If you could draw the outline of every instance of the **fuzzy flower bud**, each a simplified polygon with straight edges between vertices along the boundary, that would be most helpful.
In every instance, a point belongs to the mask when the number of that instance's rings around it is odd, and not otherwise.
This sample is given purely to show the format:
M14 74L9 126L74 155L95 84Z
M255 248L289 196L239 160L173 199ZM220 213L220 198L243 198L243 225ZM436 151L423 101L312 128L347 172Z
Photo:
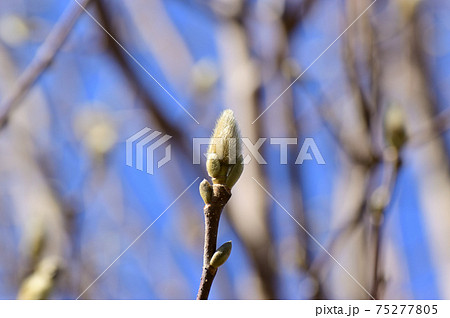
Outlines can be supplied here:
M217 122L210 140L207 157L207 169L208 173L213 179L213 183L218 184L225 184L228 176L230 172L237 163L239 157L241 157L242 148L240 134L238 126L232 110L227 109L223 112L217 121ZM237 180L242 172L242 170L234 181L233 185Z
M219 176L221 168L220 160L217 154L213 153L209 153L211 154L208 154L207 164L206 162L207 171L210 177L215 178Z
M234 186L239 179L243 171L244 166L243 163L243 159L242 154L238 159L237 163L231 167L230 171L227 177L226 182L227 187L230 189Z

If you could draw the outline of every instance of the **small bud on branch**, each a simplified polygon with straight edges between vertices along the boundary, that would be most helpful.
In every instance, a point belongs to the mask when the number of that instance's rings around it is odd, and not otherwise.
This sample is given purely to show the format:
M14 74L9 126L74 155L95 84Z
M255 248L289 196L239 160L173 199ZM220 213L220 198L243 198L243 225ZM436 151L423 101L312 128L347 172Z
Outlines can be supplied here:
M385 130L385 137L389 145L395 148L398 153L407 141L407 136L405 120L405 115L402 109L397 104L392 104L387 110L385 116L384 124Z
M217 269L218 268L226 262L231 253L232 245L231 241L228 241L219 247L212 257L210 263L211 266Z
M206 204L210 204L213 192L213 188L212 187L206 179L205 179L200 183L199 187L199 191L202 198L205 203Z

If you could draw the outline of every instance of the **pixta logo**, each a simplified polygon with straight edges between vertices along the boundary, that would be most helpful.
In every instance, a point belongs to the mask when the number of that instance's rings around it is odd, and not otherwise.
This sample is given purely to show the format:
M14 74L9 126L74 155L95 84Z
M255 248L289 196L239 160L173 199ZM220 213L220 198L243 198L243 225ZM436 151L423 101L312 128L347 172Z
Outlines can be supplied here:
M126 140L126 162L127 166L134 167L139 170L144 171L144 159L146 159L146 172L152 175L154 172L154 151L159 147L173 137L169 135L163 135L160 139L154 140L163 133L156 131L151 132L151 129L146 127L135 134ZM171 160L171 146L170 144L165 147L165 156L157 162L158 169ZM134 165L133 155L134 151L136 160Z
M316 144L313 138L305 138L296 157L294 164L302 165L304 161L315 160L317 164L324 165L325 161ZM268 138L260 138L254 143L248 138L241 138L243 146L247 149L248 153L243 159L243 164L248 164L253 158L259 164L265 165L267 162L263 157L259 151L262 145L266 142ZM288 145L298 145L298 138L281 137L283 138L269 138L270 145L278 145L280 154L279 163L283 165L288 164ZM193 164L200 164L201 154L201 146L204 145L214 144L219 145L222 141L218 138L193 138ZM236 148L237 142L230 138L229 147L230 145L229 153L233 156L229 159L231 163L235 163L237 158L235 158L236 154Z
M170 135L165 135L158 131L154 131L146 127L133 135L126 140L126 164L139 170L144 171L144 160L146 163L146 172L151 175L154 173L155 157L155 150L172 138ZM288 163L288 145L298 145L298 138L260 138L254 143L248 138L241 138L241 145L247 150L247 154L243 159L243 164L248 164L251 160L255 160L259 164L268 164L259 151L262 145L267 141L274 147L279 148L279 163L284 165ZM320 165L324 165L325 161L322 156L313 138L306 138L301 142L301 146L298 152L294 164L302 164L306 161L314 161ZM223 141L210 138L193 138L193 164L200 164L201 158L201 146L206 146L212 143L218 145ZM164 157L156 161L157 168L161 167L171 160L171 146L170 144L165 147L165 153ZM230 162L236 162L236 149L232 148L237 146L236 141L230 143L229 156Z

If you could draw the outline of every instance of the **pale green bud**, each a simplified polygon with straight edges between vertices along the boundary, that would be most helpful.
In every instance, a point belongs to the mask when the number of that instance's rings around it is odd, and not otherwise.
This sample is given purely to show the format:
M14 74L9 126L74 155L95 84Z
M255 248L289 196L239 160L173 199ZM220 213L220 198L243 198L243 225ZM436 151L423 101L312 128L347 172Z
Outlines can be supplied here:
M210 92L214 87L217 83L219 76L218 70L216 64L212 61L208 59L200 59L192 68L192 81L193 87L196 93L203 94Z
M206 179L205 179L200 183L199 187L199 191L202 198L205 203L206 204L210 204L213 192L213 188L212 187Z
M210 153L212 154L208 154L208 158L206 164L208 175L213 178L217 178L220 174L221 170L221 166L220 161L217 155L218 154Z
M219 267L224 264L226 260L227 260L231 253L232 246L232 242L228 241L219 247L213 255L210 262L210 266L211 266L217 269Z
M385 136L387 141L389 145L394 147L397 151L401 149L406 142L407 141L407 137L405 121L405 115L402 109L398 105L392 104L387 110L385 116L385 124L384 122L385 130Z
M211 138L211 142L208 150L208 154L217 154L219 159L221 160L221 164L234 164L236 160L241 154L241 147L242 149L240 134L238 126L232 110L226 109L218 119Z
M239 129L236 120L232 111L228 109L224 111L218 119L211 138L207 156L207 162L206 164L208 173L214 184L225 184L230 188L236 183L242 172L243 167L241 163L237 163L242 156L241 151L242 146Z
M239 179L243 171L244 166L243 163L243 159L242 154L238 159L237 163L232 166L229 173L227 177L226 184L229 189L231 189L236 183Z

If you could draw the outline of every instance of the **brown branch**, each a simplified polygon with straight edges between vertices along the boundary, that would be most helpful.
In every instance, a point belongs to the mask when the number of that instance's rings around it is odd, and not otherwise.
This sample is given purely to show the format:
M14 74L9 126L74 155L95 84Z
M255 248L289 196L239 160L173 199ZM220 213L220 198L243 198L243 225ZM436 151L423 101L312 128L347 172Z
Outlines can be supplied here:
M370 135L371 126L372 122L371 121L372 114L371 111L372 107L370 102L366 96L364 89L362 85L360 75L357 69L357 63L355 54L354 49L351 44L351 39L344 38L343 42L346 44L343 47L343 59L345 63L344 73L347 78L347 82L350 86L350 88L355 98L355 103L358 108L357 110L364 124L364 128L367 134Z
M357 230L364 226L364 222L368 204L367 199L370 193L370 189L371 189L376 177L376 172L378 164L375 163L369 166L361 165L361 168L364 169L363 175L364 174L361 186L364 186L364 193L359 197L354 197L351 199L355 200L356 207L349 213L351 214L350 219L340 226L330 234L330 237L327 244L325 244L327 250L334 255L337 249L338 245L348 239L355 234ZM328 254L323 253L318 256L313 266L316 271L320 271L325 265L328 259Z
M275 61L277 62L277 69L280 70L280 78L285 86L293 82L298 75L292 72L285 74L281 71L283 66L282 63L291 57L291 50L294 32L302 23L311 10L316 1L306 0L297 5L296 11L291 9L289 5L285 4L284 12L280 20L280 34L283 38L283 41L279 41L280 45L276 49ZM299 229L298 234L301 243L298 252L301 255L299 264L299 269L312 280L315 287L311 296L312 299L325 299L324 287L319 276L320 273L312 268L313 259L312 250L312 241L305 231ZM310 221L305 211L303 203L303 189L300 176L295 165L289 163L288 168L291 181L291 194L292 204L295 208L297 218L304 228L310 230ZM290 108L286 113L286 121L290 134L300 137L302 133L296 112L297 106L292 89L285 97L284 102L288 104ZM290 163L296 160L291 158ZM300 83L296 85L304 87ZM294 155L290 153L291 157Z
M205 204L204 208L205 220L205 234L204 251L203 268L199 290L197 296L197 300L207 300L209 295L210 290L217 271L218 270L210 265L211 259L216 250L217 238L220 217L225 204L227 203L231 196L230 190L225 186L220 184L213 184L213 193L210 204Z
M319 88L317 93L318 97L313 98L302 84L302 81L296 82L297 86L305 90L306 96L314 103L318 105L316 109L319 119L334 141L348 159L355 164L363 166L369 169L381 161L380 155L374 151L367 152L363 150L352 140L342 133L344 129L344 125L338 120L337 116L332 107L333 103L328 98L324 92ZM314 80L304 75L304 80L305 82Z
M281 17L281 21L287 35L290 37L293 35L295 30L301 25L317 3L317 1L313 0L306 0L296 3L291 3L293 4L286 3Z
M413 148L422 146L427 144L436 140L440 140L445 133L450 129L450 107L442 111L433 118L433 119L425 121L417 130L411 132L409 140L408 145Z
M380 272L380 263L382 232L386 209L391 200L399 170L401 166L401 160L398 153L395 152L393 156L388 155L385 161L386 167L386 175L382 184L379 189L385 190L387 196L383 204L383 208L377 214L373 216L372 231L374 238L374 262L372 280L372 287L371 294L375 299L379 299L380 295L380 283L382 280L382 275Z
M225 104L232 105L235 112L243 121L242 132L252 140L257 140L261 136L262 122L251 125L251 121L261 112L261 75L253 66L254 61L259 61L253 53L256 49L252 47L250 31L247 27L247 22L250 17L248 3L243 1L244 8L233 16L227 16L220 12L215 12L219 27L217 32L219 59L223 72L224 94ZM237 193L237 197L227 206L228 213L226 215L232 227L243 244L249 257L251 264L255 271L255 276L258 281L257 288L258 298L267 299L277 299L277 262L273 260L272 253L274 247L272 229L273 225L270 221L267 198L259 192L252 191ZM247 173L254 176L259 176L259 180L265 180L263 165L249 164L246 168ZM239 181L242 188L253 189L253 179ZM244 216L238 210L247 207L253 209ZM247 220L253 219L257 226L253 228ZM236 72L242 75L236 80ZM246 105L249 107L242 107L238 105ZM251 208L249 202L253 202ZM230 46L234 50L229 50Z
M108 34L105 33L105 39L107 42L108 48L107 52L115 59L123 74L130 84L132 88L142 101L150 115L160 126L165 133L171 135L183 151L187 153L186 143L182 137L187 134L181 130L175 125L170 122L162 113L159 109L158 106L149 92L127 61L127 55ZM102 1L96 1L96 7L100 21L106 30L116 39L121 43L121 35L116 24L113 23L114 17L108 8Z
M191 150L188 145L190 141L187 139L188 133L181 128L182 125L178 125L171 122L160 110L163 106L157 103L150 91L144 84L128 61L128 56L108 34L104 33L106 42L108 47L107 52L110 54L121 70L124 76L140 100L142 101L149 116L160 128L165 133L171 136L183 155L186 161L191 163L192 157ZM121 33L118 27L114 22L115 17L108 6L103 1L97 0L96 6L98 17L105 29L116 39L121 43ZM198 165L191 166L200 174L203 172Z
M83 12L83 8L89 3L89 0L79 0L78 3L72 2L63 14L50 33L44 42L39 48L33 60L20 76L15 85L10 92L2 101L0 105L0 129L5 127L12 112L45 70L49 67L55 56L67 38L75 23Z
M411 35L409 36L412 55L412 64L416 67L418 72L422 78L423 87L424 89L423 93L425 101L424 106L432 112L437 114L431 120L427 121L412 134L410 144L413 146L420 146L436 139L442 138L442 135L450 129L450 108L443 109L444 105L441 105L437 97L438 93L435 87L435 81L432 76L429 63L424 48L423 38L424 38L423 26L420 22L420 11L416 11L412 18L409 26ZM444 110L438 112L439 108ZM446 148L447 156L449 151Z

